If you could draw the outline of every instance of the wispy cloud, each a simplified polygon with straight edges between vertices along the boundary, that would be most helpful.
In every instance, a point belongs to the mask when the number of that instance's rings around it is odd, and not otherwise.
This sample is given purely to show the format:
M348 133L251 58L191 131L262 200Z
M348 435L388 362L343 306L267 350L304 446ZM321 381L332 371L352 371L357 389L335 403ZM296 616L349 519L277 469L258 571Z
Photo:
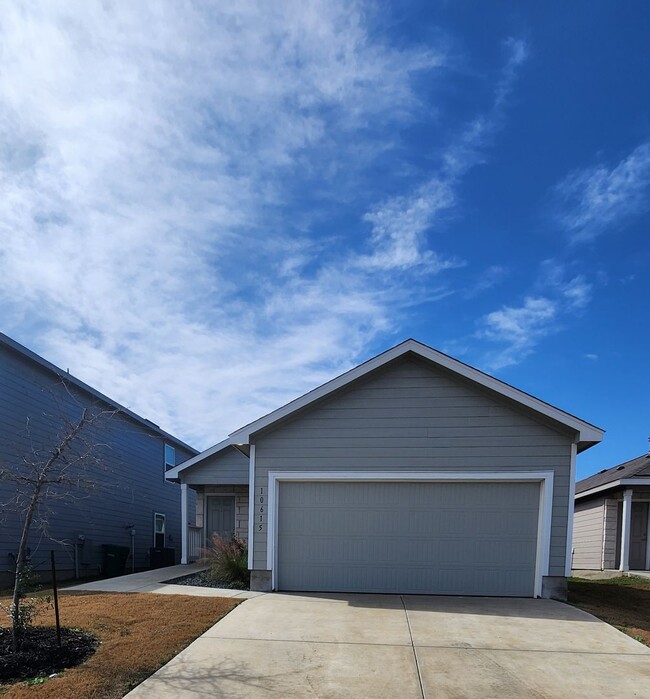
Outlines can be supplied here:
M602 164L572 172L554 187L552 194L556 211L556 219L561 228L568 233L573 243L588 241L608 231L614 232L633 218L650 210L650 143L644 142L638 146L615 166L611 168Z
M368 212L363 219L372 225L372 234L370 242L371 253L359 257L358 264L364 268L389 269L419 268L432 273L464 265L463 261L453 257L446 257L433 251L427 243L426 235L440 220L443 213L457 205L457 190L462 177L470 170L485 161L485 151L492 143L494 136L502 126L507 99L513 88L520 68L528 56L527 44L521 40L509 39L505 44L507 57L493 94L493 102L489 109L466 124L444 149L440 156L440 165L434 174L408 194L390 198Z
M488 349L483 363L491 370L497 370L520 363L530 355L543 338L558 331L567 320L584 310L592 299L593 286L583 274L572 275L566 265L550 258L542 262L535 287L536 295L525 297L522 303L517 305L506 305L481 317L476 337L497 345L497 349Z
M36 7L30 3L10 3L0 17L0 233L0 307L7 331L121 401L201 446L221 437L223 433L348 367L378 333L392 331L396 309L410 300L405 280L355 267L353 245L339 240L324 251L294 202L306 179L321 191L342 191L378 149L390 147L395 128L421 116L412 78L425 72L432 80L445 58L432 48L396 49L383 40L367 6L338 2L239 2L222 7L189 3L145 2L127 4L75 2ZM360 133L367 155L358 158Z
M435 80L445 65L444 51L429 47L396 48L384 36L370 6L339 1L265 3L243 0L225 5L165 2L93 3L78 1L59 4L10 3L0 18L0 307L6 331L101 390L200 447L362 359L377 335L393 336L402 310L422 296L439 299L449 292L441 285L420 290L409 272L437 273L461 263L430 248L425 234L442 213L456 205L459 178L483 158L524 50L513 43L490 111L460 132L443 155L441 168L411 192L346 213L346 224L319 236L318 224L335 213L378 154L391 149L400 129L424 118L415 79ZM305 203L305 192L319 200Z
M552 324L556 320L558 312L558 303L546 297L527 297L521 306L505 306L486 315L482 321L482 328L478 334L482 338L505 345L503 349L489 357L488 364L493 371L518 363L531 353L536 343L543 337L552 331Z

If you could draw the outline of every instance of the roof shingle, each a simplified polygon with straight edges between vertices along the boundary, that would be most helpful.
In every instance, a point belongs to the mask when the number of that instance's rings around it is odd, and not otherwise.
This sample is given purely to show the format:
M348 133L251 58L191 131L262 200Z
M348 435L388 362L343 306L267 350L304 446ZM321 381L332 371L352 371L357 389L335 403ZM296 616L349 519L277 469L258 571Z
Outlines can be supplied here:
M576 483L576 494L623 479L644 478L650 478L650 454L645 454L636 458L613 467L599 472Z

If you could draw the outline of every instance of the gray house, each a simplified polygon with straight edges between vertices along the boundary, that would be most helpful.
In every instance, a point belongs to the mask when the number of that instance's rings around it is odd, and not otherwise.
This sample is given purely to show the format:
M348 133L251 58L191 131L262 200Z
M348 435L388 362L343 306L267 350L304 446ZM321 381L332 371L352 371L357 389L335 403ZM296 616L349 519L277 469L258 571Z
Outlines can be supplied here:
M23 459L41 459L52 451L62 432L65 421L76 421L84 407L102 416L81 434L92 443L95 466L84 477L93 482L95 487L68 492L71 498L49 500L47 511L41 508L39 523L44 524L46 531L35 528L29 543L29 560L34 570L48 573L50 551L54 549L60 577L97 575L102 565L104 544L128 547L131 552L127 570L147 568L152 564L150 548L176 549L176 558L180 558L181 528L181 488L164 478L166 470L197 454L196 450L52 364L0 332L0 465L15 475L24 467ZM20 494L20 486L15 482L0 479L0 585L9 582L14 569L21 528L20 513L7 506ZM194 503L192 497L187 501L188 515L194 518Z
M600 429L414 340L408 340L231 434L229 438L167 473L167 477L180 482L184 499L197 492L197 521L183 535L183 562L191 560L197 549L213 532L247 537L252 589L531 596L562 596L569 571L576 454L600 442L604 433Z
M576 487L573 550L573 569L578 570L602 570L637 571L650 570L650 455L643 455L612 468L603 470L577 483Z

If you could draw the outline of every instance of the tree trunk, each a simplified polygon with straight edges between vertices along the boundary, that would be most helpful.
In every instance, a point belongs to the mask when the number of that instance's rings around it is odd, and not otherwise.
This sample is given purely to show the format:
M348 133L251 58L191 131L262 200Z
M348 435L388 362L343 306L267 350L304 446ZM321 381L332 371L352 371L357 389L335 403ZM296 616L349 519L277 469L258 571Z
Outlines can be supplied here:
M41 487L40 481L36 486L35 490L29 503L24 522L17 556L11 614L12 620L12 652L18 652L20 644L20 633L21 629L20 618L21 583L25 565L25 556L31 524L40 493Z

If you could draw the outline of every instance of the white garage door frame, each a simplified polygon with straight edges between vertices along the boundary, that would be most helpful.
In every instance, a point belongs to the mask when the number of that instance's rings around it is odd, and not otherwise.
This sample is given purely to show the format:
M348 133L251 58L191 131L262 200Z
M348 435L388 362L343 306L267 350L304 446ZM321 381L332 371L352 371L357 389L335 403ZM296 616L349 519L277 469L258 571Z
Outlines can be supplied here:
M542 593L542 578L548 575L549 566L551 530L553 499L553 471L531 472L469 472L431 471L427 472L379 471L375 472L361 471L268 471L268 488L267 569L272 571L272 589L277 590L279 485L285 481L301 482L313 481L328 482L432 482L540 482L540 493L535 571L534 596L539 598Z

